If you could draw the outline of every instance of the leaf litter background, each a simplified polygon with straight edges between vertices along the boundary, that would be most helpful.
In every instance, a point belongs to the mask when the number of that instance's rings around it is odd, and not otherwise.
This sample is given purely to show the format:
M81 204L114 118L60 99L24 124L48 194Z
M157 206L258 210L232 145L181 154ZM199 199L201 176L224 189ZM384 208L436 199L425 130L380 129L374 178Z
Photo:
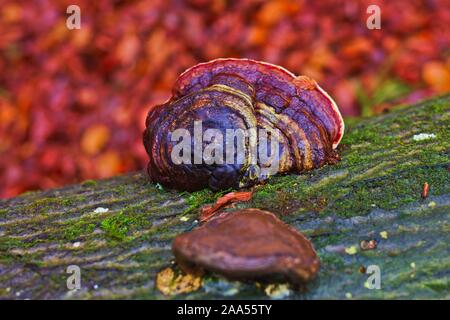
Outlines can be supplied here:
M151 106L165 101L177 76L191 65L220 57L243 57L262 60L281 65L295 73L312 76L334 97L345 116L369 115L382 112L399 103L410 103L429 96L450 91L450 2L445 0L412 1L261 1L255 0L225 1L188 0L184 1L84 1L37 0L33 1L1 0L0 16L0 198L11 197L29 190L44 189L88 179L102 178L145 167L146 156L141 139L146 114ZM66 7L74 3L81 7L81 30L66 29ZM366 29L367 7L371 4L380 5L382 20L381 30Z

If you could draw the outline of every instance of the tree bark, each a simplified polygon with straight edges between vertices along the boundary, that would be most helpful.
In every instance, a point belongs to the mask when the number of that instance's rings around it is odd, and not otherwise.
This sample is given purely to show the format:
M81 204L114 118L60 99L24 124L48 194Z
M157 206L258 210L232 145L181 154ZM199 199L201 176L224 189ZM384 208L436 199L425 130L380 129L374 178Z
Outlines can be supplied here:
M290 299L345 298L429 298L450 299L450 285L450 172L450 96L448 95L367 119L347 121L347 131L338 150L342 158L339 163L299 175L276 176L263 185L255 187L252 201L236 205L240 207L254 207L272 211L284 221L301 231L311 239L321 260L321 269L317 279L308 285L305 291L290 290L285 297ZM187 294L165 297L155 286L155 279L158 272L167 267L175 268L170 243L175 236L196 226L200 207L215 200L220 194L205 190L188 194L164 189L148 182L144 173L134 173L105 180L90 181L53 190L27 193L15 198L0 201L0 298L26 299L114 298L269 298L265 292L266 284L230 282L216 275L206 275L199 290ZM69 291L67 287L69 265L79 266L81 274L81 290ZM382 289L370 289L370 275L363 272L372 265L379 266ZM376 240L377 248L363 251L359 243L364 240ZM421 195L425 181L429 186L429 195L424 199Z

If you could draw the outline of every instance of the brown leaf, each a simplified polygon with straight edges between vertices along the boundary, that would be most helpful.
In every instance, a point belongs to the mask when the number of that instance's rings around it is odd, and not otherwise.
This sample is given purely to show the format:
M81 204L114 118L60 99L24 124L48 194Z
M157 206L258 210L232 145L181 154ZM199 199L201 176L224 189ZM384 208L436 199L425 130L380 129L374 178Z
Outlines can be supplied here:
M443 93L450 91L450 69L443 63L439 61L431 61L426 63L423 67L422 74L424 81L432 87L438 92Z
M107 126L101 124L97 124L89 127L87 129L83 134L81 140L81 147L84 153L91 155L97 154L106 144L110 137L110 132Z
M201 287L202 283L201 277L197 277L190 274L184 275L180 274L175 276L175 272L170 268L166 268L157 274L156 281L156 287L165 295L170 296L179 294L192 292L197 290Z
M201 211L200 222L204 222L208 220L220 209L227 205L237 202L249 201L252 197L252 192L231 192L217 199L216 203L213 205L208 205L203 207Z

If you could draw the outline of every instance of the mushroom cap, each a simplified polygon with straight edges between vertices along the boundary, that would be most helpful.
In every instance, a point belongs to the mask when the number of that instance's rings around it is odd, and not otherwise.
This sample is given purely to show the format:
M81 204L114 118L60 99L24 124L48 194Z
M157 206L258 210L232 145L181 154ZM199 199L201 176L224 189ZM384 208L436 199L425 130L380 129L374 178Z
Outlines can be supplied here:
M148 173L152 181L160 183L165 187L181 190L194 191L208 187L214 190L248 187L264 180L277 173L300 172L320 167L328 163L334 163L340 158L335 150L341 140L344 130L344 122L335 102L314 80L306 76L296 76L282 67L249 59L225 58L199 64L183 72L175 82L171 98L164 103L153 107L148 113L143 139L144 145L149 156ZM219 142L220 147L208 149L210 153L201 153L208 148L209 138L204 138L203 133L220 132L214 135L214 142ZM189 142L182 149L178 139L179 129L188 133ZM238 135L248 137L241 140ZM181 148L183 161L179 157ZM200 128L194 124L201 124Z
M244 58L219 58L210 61L198 64L185 70L177 79L173 89L174 96L179 96L184 95L190 92L195 88L197 89L203 85L207 85L207 80L212 78L216 74L228 69L234 72L239 69L243 70L252 68L252 66L256 66L261 73L272 76L275 74L281 79L285 81L287 85L284 89L290 87L289 84L297 90L293 91L298 95L302 95L306 89L316 91L328 102L324 104L328 110L327 115L333 119L336 130L334 130L332 139L333 143L333 149L337 148L343 136L345 128L344 120L336 103L327 92L320 87L314 80L305 76L297 76L288 70L280 66L265 62ZM299 80L308 79L313 86L304 87L304 81L295 81ZM260 81L262 80L257 77L253 83Z

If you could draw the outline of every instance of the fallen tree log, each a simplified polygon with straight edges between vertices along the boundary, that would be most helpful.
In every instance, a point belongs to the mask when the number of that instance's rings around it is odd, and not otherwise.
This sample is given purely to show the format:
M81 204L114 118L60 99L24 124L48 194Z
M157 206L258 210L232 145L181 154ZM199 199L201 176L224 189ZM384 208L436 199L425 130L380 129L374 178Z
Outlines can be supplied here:
M309 284L304 292L285 290L281 296L292 299L344 298L450 298L450 160L450 97L448 95L375 117L351 122L339 148L343 160L337 164L299 175L276 176L264 185L255 188L252 201L237 204L240 208L253 207L272 211L284 221L306 234L312 241L321 260L321 268L317 280ZM167 298L155 286L156 274L166 267L174 268L171 242L175 235L196 227L200 206L213 201L222 194L206 190L190 193L171 191L149 183L141 172L99 181L90 181L53 190L27 193L15 198L0 201L0 298L38 299L97 298ZM199 290L169 298L268 298L265 284L231 282L214 275L206 275ZM81 275L81 290L69 291L67 285L69 265L79 266ZM372 265L380 269L380 289L370 289L369 276L363 271ZM361 250L361 241L376 240L376 249ZM425 182L429 184L429 196L421 197Z

